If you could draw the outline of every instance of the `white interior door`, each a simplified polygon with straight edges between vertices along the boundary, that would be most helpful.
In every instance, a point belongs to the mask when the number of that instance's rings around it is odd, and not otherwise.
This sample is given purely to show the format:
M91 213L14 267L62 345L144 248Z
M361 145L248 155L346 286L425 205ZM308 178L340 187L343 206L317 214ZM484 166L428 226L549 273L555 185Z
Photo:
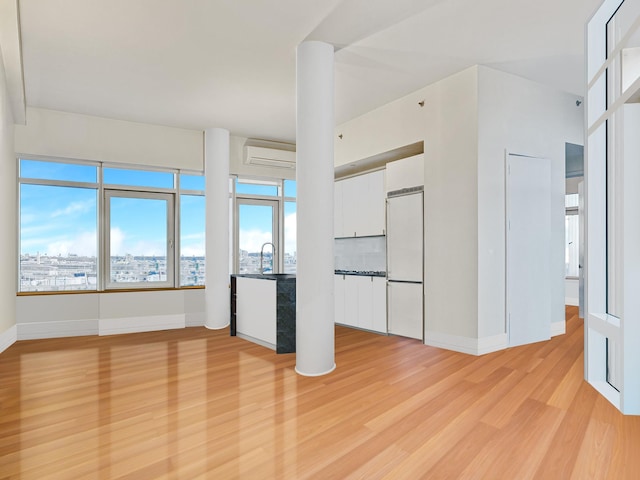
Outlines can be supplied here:
M550 161L546 159L514 155L510 154L507 158L507 180L506 185L507 227L506 289L507 325L510 345L515 346L549 339L551 330L550 310L551 234L551 198Z

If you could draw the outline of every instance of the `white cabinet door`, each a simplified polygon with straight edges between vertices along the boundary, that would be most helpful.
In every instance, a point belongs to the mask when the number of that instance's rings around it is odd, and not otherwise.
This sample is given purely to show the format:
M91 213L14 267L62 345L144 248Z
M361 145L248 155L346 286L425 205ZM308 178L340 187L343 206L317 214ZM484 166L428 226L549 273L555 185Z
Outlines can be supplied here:
M383 235L385 231L385 172L381 170L367 175L368 179L368 202L367 235Z
M335 275L334 283L335 287L335 323L387 334L386 282L386 278L382 277L342 275Z
M385 191L390 192L402 189L420 186L424 185L424 154L420 154L415 156L406 158L388 163L385 169Z
M384 181L384 170L358 176L336 182L334 188L334 238L346 237L383 235L385 228L385 204Z
M360 192L360 185L359 176L341 181L342 185L342 197L343 237L351 237L356 236L356 230L358 221L357 208Z
M361 175L352 179L352 189L354 194L354 198L351 207L352 229L356 236L364 236L369 235L369 228L371 213L371 206L369 200L369 175Z
M391 280L423 282L423 193L413 194L389 198L387 202L387 222L388 226L387 239L387 277Z
M371 330L373 327L373 313L372 290L373 286L372 277L366 276L356 276L352 277L357 285L357 290L358 294L357 298L358 308L358 327L364 329Z
M386 287L386 279L383 277L372 277L373 280L372 285L372 316L373 324L371 329L378 332L387 334L387 310Z
M388 282L389 321L388 325L390 334L403 336L418 339L423 339L423 295L422 284L416 283L402 283Z
M334 275L334 295L335 315L334 322L340 324L345 324L345 275Z
M261 342L275 349L277 337L276 281L243 277L237 277L236 282L237 295L236 300L236 328L238 334L245 335Z
M345 294L344 325L358 327L358 284L356 280L358 277L346 275L344 282L345 288L344 290Z
M354 211L352 216L354 223L354 230L357 236L364 236L383 235L385 227L385 203L384 180L384 171L380 170L354 178L353 190L356 195L355 201L353 204Z
M344 181L340 181L334 183L334 238L339 238L344 237L344 224L343 219L344 201L343 197L344 185Z

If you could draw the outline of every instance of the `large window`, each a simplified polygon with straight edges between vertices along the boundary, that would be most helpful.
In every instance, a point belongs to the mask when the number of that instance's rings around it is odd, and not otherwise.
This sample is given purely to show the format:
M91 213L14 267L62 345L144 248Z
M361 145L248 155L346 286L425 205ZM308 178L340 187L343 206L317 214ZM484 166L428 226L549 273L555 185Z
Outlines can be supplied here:
M19 266L19 291L26 292L42 291L95 290L98 284L98 224L98 166L85 164L48 162L33 160L19 160L20 186L19 241L20 245Z
M19 159L20 254L19 263L19 292L155 288L204 285L205 271L204 244L204 177L196 173L171 170L116 167L99 163Z

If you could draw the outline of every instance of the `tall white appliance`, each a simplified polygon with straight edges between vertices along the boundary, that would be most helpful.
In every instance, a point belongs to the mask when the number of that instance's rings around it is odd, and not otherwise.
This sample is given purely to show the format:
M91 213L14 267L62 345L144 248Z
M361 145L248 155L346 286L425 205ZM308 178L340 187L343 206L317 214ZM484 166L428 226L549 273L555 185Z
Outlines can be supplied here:
M423 215L423 187L416 187L387 193L387 281L388 333L422 340L424 328L423 311L423 269L424 259L423 250L424 246Z

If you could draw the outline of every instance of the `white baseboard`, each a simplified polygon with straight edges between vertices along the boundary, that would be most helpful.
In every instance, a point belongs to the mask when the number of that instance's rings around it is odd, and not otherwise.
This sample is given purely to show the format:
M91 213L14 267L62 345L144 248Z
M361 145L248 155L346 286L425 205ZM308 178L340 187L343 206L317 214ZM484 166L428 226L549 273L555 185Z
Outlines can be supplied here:
M98 335L106 335L143 332L185 328L185 314L176 314L172 315L163 315L136 317L114 318L100 319Z
M240 333L235 334L237 337L257 344L275 351L276 349L276 345L256 338L251 336Z
M566 322L564 321L561 321L557 322L552 322L551 325L551 337L564 334L566 333Z
M579 299L577 298L569 297L565 297L565 305L575 306L579 306Z
M508 347L508 341L506 333L478 339L446 334L438 332L427 331L425 334L425 344L431 346L478 356L497 351L502 350Z
M0 353L4 352L7 349L17 341L17 325L12 325L9 329L5 331L0 334Z
M17 334L18 340L25 340L38 339L55 338L77 336L94 335L98 334L98 319L86 319L84 320L71 320L43 322L33 322L21 323L17 325Z
M206 312L200 312L198 313L190 313L186 314L185 323L185 327L198 327L205 326L206 318Z

